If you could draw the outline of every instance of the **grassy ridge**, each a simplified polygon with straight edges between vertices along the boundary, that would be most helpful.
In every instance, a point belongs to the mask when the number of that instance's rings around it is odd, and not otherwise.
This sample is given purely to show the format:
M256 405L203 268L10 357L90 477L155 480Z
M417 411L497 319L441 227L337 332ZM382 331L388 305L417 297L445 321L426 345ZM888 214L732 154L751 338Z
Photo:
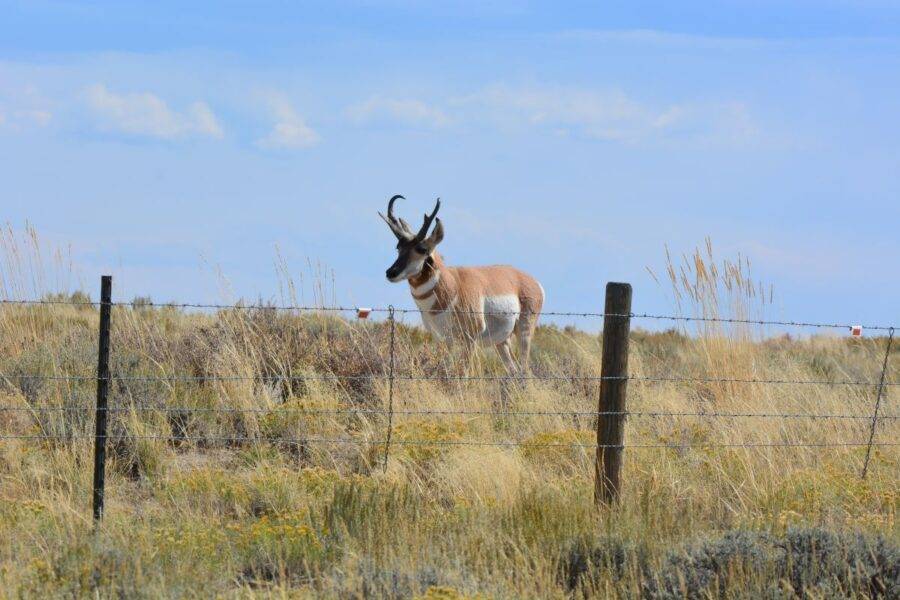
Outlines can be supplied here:
M6 306L0 314L0 404L25 410L0 412L2 434L48 434L73 438L61 441L5 440L0 446L0 533L12 543L0 550L2 589L24 592L179 595L282 593L290 590L333 595L481 594L487 596L552 596L570 593L570 578L560 574L574 546L595 544L598 538L618 540L653 566L622 573L598 567L574 584L577 590L638 593L674 548L729 530L781 532L799 525L886 534L897 539L897 448L876 449L869 478L859 480L864 447L637 449L627 451L623 507L597 514L591 503L593 453L589 448L393 445L387 473L381 473L385 415L305 414L295 410L385 408L387 384L381 379L321 380L320 375L355 376L385 373L388 328L382 323L357 323L319 314L296 315L262 309L190 314L169 309L115 309L112 371L125 380L114 383L112 414L107 518L98 537L89 532L91 411L38 411L43 407L90 408L95 390L91 381L17 379L17 375L90 375L95 361L96 310L90 308ZM632 344L632 374L658 376L874 380L885 339L765 339L636 332ZM871 414L872 387L638 381L630 383L629 408L641 412ZM633 417L626 428L628 444L816 443L865 442L870 423L865 419ZM592 443L594 427L591 417L397 414L394 440ZM495 410L499 396L497 383L448 380L396 382L397 410ZM535 342L534 371L537 376L599 375L599 337L574 330L542 326ZM596 409L596 383L561 379L533 382L511 397L510 411L588 411ZM451 375L460 372L452 350L427 340L418 327L398 328L398 373ZM353 439L357 444L270 443L306 437ZM897 421L885 421L877 431L880 440L896 439ZM185 436L191 439L176 444L127 436ZM896 391L890 387L883 413L897 414ZM479 372L499 373L499 363L486 355ZM157 377L190 376L188 381L142 380Z
M898 447L876 448L866 481L859 478L865 448L852 446L747 448L710 445L866 442L868 419L726 418L720 413L872 414L874 387L698 382L630 381L628 409L638 412L703 412L702 417L629 417L626 444L685 444L698 448L626 450L622 506L598 511L592 504L593 450L570 444L593 442L595 422L587 415L396 414L389 467L382 473L387 397L386 370L389 333L384 323L350 321L327 314L298 314L261 308L204 314L141 306L113 309L113 383L107 513L99 533L90 524L93 381L21 378L94 375L98 311L88 306L0 306L0 405L18 410L0 410L0 435L52 435L58 440L0 440L0 567L0 593L7 596L242 597L564 597L568 596L741 597L782 595L889 597L900 583L897 571ZM878 380L886 338L791 337L707 325L694 331L633 332L630 367L635 376L801 380ZM511 394L509 411L596 411L597 383L570 377L599 375L600 337L571 327L541 326L534 343L533 374L544 377ZM401 324L397 333L397 373L439 377L435 380L397 380L396 411L492 411L498 407L498 382L453 380L463 370L455 350L433 341L417 326ZM698 253L669 270L678 308L688 314L735 316L756 314L763 291L750 282L742 262L716 264ZM3 297L24 297L42 288L6 267ZM563 446L403 445L404 441L517 442ZM884 420L875 439L894 442L900 432L897 420ZM898 387L887 388L882 414L898 415ZM500 374L497 358L486 353L476 372ZM355 443L297 443L307 437L351 440ZM888 361L894 374L900 360L897 346Z

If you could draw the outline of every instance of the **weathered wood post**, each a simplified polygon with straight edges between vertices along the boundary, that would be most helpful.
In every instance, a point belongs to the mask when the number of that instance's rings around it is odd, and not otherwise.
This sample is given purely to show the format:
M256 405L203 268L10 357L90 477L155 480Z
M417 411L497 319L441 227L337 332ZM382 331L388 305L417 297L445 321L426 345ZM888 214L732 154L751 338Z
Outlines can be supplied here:
M95 431L93 492L93 516L96 523L102 518L104 504L106 451L107 431L108 395L110 374L109 366L111 295L112 276L101 276L101 287L97 382L97 394Z
M632 289L630 284L609 282L606 287L602 344L601 380L597 424L597 451L595 465L595 504L611 504L618 500L623 459L623 449L628 373L628 358Z
M879 410L884 389L885 383L885 379L888 369L890 355L895 331L893 327L890 327L883 364L880 377L873 414L871 427L861 476L862 480L866 478L870 457L879 416Z

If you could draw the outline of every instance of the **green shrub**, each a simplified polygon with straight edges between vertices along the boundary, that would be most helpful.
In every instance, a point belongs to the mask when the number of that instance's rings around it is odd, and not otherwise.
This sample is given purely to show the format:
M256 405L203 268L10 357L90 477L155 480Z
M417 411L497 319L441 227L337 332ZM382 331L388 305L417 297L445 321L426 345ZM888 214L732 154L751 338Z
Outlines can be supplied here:
M563 554L558 575L567 589L588 588L602 580L620 581L634 574L640 579L640 596L654 599L705 599L713 597L729 598L740 592L768 598L835 598L854 597L877 598L900 598L900 545L881 536L865 536L859 533L838 533L819 528L788 530L782 537L751 531L731 531L716 539L705 539L669 552L660 562L654 562L639 548L610 539L600 539L592 544L575 543Z

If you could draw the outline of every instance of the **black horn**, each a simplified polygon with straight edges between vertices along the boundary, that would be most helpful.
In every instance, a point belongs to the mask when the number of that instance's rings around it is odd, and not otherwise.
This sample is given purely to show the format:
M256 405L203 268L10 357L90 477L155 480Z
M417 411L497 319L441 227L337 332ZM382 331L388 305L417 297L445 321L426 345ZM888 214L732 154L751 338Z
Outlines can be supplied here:
M440 206L440 198L437 198L435 207L430 215L425 214L423 224L418 233L416 234L415 239L420 241L424 240L427 233L439 210Z
M393 212L393 208L394 204L397 199L405 199L405 197L401 195L395 195L388 201L387 216L391 221L396 222L397 220L394 216Z
M379 215L388 225L397 238L402 241L408 241L412 239L413 235L408 225L401 219L397 219L393 213L393 208L394 204L397 199L406 199L401 195L395 195L389 200L386 217L379 212Z

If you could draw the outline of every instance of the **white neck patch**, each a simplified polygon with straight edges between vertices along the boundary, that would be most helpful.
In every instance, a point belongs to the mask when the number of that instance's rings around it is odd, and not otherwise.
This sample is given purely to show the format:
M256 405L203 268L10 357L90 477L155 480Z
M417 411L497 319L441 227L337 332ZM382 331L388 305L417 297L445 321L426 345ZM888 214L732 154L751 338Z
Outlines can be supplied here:
M423 299L413 298L416 304L420 311L430 311L437 301L437 297L435 295L431 295Z
M420 295L430 292L436 287L440 279L440 270L435 270L427 281L421 285L417 287L410 284L412 293Z

